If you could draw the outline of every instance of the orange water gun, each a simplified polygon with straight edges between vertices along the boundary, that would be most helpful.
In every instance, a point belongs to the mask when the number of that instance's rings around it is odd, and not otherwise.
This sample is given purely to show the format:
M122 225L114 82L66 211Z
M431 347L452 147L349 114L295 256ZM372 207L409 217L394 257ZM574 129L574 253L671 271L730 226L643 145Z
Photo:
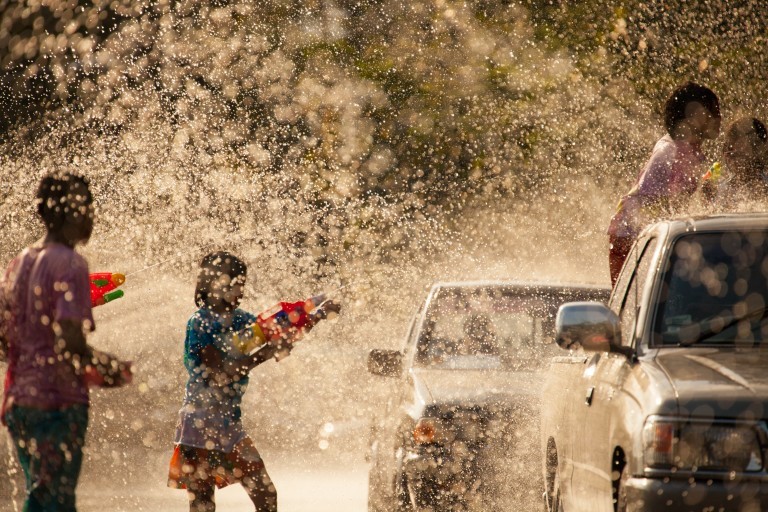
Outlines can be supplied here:
M89 274L91 303L92 307L96 307L124 296L123 290L116 289L125 282L126 278L124 274L118 273L103 272Z
M241 352L246 354L265 343L269 343L281 347L289 347L293 342L297 341L317 323L323 316L317 315L315 310L327 300L326 294L319 294L303 301L293 302L279 302L258 315L256 321L245 329L234 334L233 339L234 344ZM279 360L287 355L289 348L282 348L275 357Z

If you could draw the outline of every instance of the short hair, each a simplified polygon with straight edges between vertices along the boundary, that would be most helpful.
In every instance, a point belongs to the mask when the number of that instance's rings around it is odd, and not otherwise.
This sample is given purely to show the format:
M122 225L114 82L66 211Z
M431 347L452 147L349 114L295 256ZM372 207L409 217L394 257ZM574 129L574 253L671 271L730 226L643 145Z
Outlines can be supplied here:
M719 100L716 94L710 88L689 81L675 89L669 97L666 102L664 110L664 121L665 127L668 133L672 134L680 122L686 118L686 108L688 104L696 102L700 104L710 112L715 117L721 117Z
M201 262L195 292L195 303L197 307L205 307L210 306L209 299L210 287L212 282L221 275L226 273L233 280L237 277L247 275L247 266L240 258L226 251L216 251L205 256Z
M89 186L89 181L84 176L70 172L57 172L46 175L41 180L36 195L36 208L47 229L52 230L60 229L66 221L67 214L78 205L91 206L93 199ZM74 195L75 190L80 185L84 190L84 196Z

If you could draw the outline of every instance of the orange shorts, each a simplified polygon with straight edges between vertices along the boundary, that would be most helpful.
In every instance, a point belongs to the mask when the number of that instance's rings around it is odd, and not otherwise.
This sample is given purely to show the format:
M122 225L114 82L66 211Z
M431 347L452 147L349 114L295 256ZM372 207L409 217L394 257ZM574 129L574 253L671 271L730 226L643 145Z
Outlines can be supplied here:
M244 485L253 486L271 485L263 462L259 453L250 438L246 437L229 453L186 446L180 444L175 447L170 463L168 485L173 488L184 489L193 487L202 482L221 488L233 483L240 483Z

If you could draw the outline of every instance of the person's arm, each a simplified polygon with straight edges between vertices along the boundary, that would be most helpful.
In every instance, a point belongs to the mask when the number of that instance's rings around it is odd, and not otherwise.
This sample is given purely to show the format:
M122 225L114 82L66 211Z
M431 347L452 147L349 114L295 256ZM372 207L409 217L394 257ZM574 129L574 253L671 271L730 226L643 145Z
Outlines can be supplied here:
M125 376L127 371L130 375L130 364L122 362L112 355L108 353L94 349L87 344L82 322L70 319L62 319L55 328L57 352L72 363L79 371L83 371L85 366L94 366L105 382L104 386L112 386L130 382L130 378Z
M6 299L6 289L5 282L8 276L0 276L0 362L4 362L7 361L9 347L7 331L8 320L11 314Z
M299 340L305 334L311 331L313 327L322 320L327 319L330 313L337 313L341 310L340 305L329 299L309 314L309 322L299 331L283 340L275 347L275 352L271 355L275 355L276 360L279 361L290 354L294 346L294 342ZM254 366L261 363L256 361Z
M7 361L8 353L8 344L7 340L4 335L0 332L0 362L4 362Z
M56 335L56 346L57 352L67 358L74 358L75 356L85 361L93 357L93 349L87 344L81 321L72 319L63 319L54 326L54 331Z
M243 364L243 369L246 373L248 372L257 366L267 361L273 357L278 350L278 347L270 343L266 343L252 353Z
M275 345L266 343L245 358L234 360L224 360L219 350L211 345L204 347L201 352L201 359L206 368L206 380L221 383L230 380L239 380L239 378L245 376L254 368L272 358L278 349Z
M319 322L326 319L330 313L338 314L341 308L339 304L338 304L332 300L328 300L320 306L310 313L310 323L309 327L310 329Z

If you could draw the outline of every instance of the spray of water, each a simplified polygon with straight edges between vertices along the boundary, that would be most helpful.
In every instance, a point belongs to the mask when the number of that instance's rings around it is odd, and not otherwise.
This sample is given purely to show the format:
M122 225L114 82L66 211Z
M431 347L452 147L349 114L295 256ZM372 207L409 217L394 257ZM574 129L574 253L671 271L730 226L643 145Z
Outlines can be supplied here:
M656 18L652 6L628 6L626 11L589 11L588 20L566 6L559 11L538 2L403 2L93 1L5 2L0 27L3 90L0 103L25 122L11 129L6 122L0 162L0 261L4 262L43 233L30 204L38 179L46 172L61 169L80 171L91 179L99 213L92 242L83 249L92 269L126 272L125 299L98 309L93 344L137 362L136 386L95 394L84 476L110 485L126 510L141 510L140 486L163 486L171 438L185 378L181 360L185 322L192 312L195 268L205 251L225 248L241 255L251 267L244 308L258 312L278 300L336 289L345 311L335 324L322 326L288 360L258 368L245 401L246 426L264 452L278 458L325 456L361 460L367 440L367 425L393 386L364 372L369 348L400 348L409 317L433 281L490 278L604 283L608 280L604 231L616 201L661 132L653 106L680 77L662 69L674 55L686 74L722 84L727 98L744 97L743 105L759 112L758 95L728 83L715 56L734 62L721 44L704 65L699 47L682 52L676 44L722 18L680 12L674 20L696 22L668 41L670 17ZM727 30L744 43L764 20ZM15 466L4 457L0 469L12 474ZM652 79L646 85L637 78L644 68ZM585 40L587 21L594 29L595 39Z

